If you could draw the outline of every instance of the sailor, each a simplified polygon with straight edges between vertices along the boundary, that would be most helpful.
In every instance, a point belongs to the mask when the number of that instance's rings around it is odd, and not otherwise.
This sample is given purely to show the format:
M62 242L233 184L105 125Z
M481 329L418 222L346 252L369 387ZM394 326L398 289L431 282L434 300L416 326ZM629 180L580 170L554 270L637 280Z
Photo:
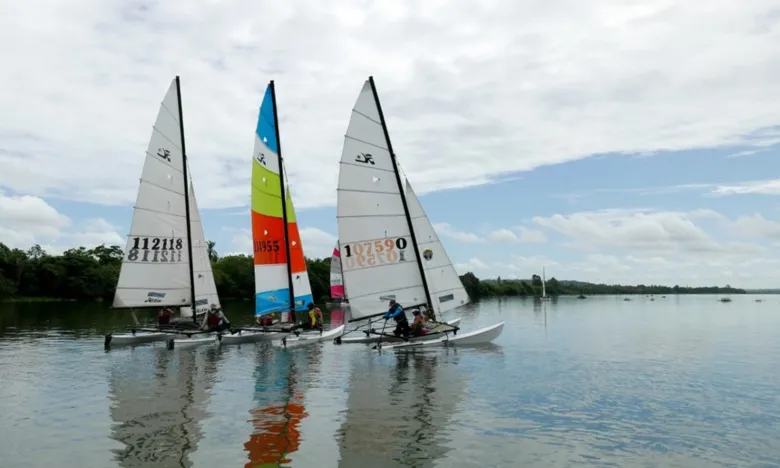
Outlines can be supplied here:
M323 316L321 310L312 303L308 303L309 315L309 319L308 328L322 328L323 324Z
M427 331L424 327L426 323L426 320L418 309L413 311L414 319L411 325L411 332L412 336L423 336L427 334Z
M220 309L216 304L211 304L209 311L205 316L200 329L211 331L221 331L230 328L230 323Z
M167 307L163 307L158 311L157 320L159 325L166 325L170 324L170 321L173 314L172 310Z
M386 320L393 318L396 323L396 329L392 332L397 336L403 335L407 337L410 330L408 321L404 311L403 307L394 300L389 300L389 308L383 317Z

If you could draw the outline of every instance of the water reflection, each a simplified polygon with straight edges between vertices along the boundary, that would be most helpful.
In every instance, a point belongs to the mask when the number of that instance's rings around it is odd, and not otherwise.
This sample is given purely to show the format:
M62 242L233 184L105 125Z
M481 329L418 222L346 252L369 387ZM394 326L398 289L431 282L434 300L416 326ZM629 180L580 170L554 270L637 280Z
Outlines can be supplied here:
M188 456L195 451L201 438L200 421L207 416L204 405L215 380L219 360L222 353L220 347L210 347L204 350L190 349L171 351L161 346L142 348L114 356L117 361L110 366L109 392L112 402L110 414L114 424L109 437L124 444L126 448L116 451L115 459L121 467L167 467L171 466L188 467L193 466Z
M360 353L353 358L345 420L339 432L341 458L339 464L341 468L380 467L430 467L449 451L445 430L459 403L463 400L467 382L458 369L459 356L446 353L389 353L380 357Z
M254 430L248 441L244 444L249 460L244 467L280 466L291 462L290 455L298 450L301 442L300 424L307 415L304 400L305 393L313 377L316 378L320 368L322 347L314 345L305 347L280 350L269 347L259 347L255 372L255 399L257 406L250 410L251 420Z

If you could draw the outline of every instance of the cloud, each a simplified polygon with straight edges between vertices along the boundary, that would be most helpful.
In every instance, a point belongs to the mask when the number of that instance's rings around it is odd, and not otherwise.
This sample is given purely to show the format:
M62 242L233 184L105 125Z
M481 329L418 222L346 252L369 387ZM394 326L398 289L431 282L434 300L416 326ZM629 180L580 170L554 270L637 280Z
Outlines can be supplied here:
M479 243L484 240L474 233L472 233L454 230L450 224L446 223L434 223L433 226L435 231L440 235L448 237L466 243Z
M454 265L455 268L458 274L462 275L468 272L471 272L488 269L489 267L486 263L477 258L474 257L463 263L458 263Z
M532 230L525 227L520 227L516 229L520 233L519 237L515 232L505 228L498 229L491 232L488 237L490 241L498 243L543 243L547 241L545 234L541 231L537 230Z
M38 243L49 253L59 253L73 246L82 246L90 248L101 244L114 245L123 245L126 239L117 232L120 228L101 218L93 218L74 223L70 218L60 212L40 197L25 195L7 195L0 189L0 241L12 248L26 249Z
M595 4L569 0L443 4L406 1L365 3L355 0L278 2L182 0L119 3L94 0L53 0L43 9L35 1L0 5L0 43L15 44L13 53L5 54L0 85L0 101L8 111L0 116L0 185L16 192L106 204L132 204L144 155L160 100L174 74L181 73L188 156L201 208L236 207L248 205L252 134L266 81L276 79L281 135L295 203L299 209L335 204L338 160L350 111L365 77L375 75L396 153L419 192L488 183L515 172L606 153L652 154L664 151L725 146L760 146L776 139L777 112L765 103L780 100L780 29L773 27L775 0L712 3L648 0L640 4L609 0Z
M558 214L548 217L533 217L533 223L557 232L571 239L570 247L587 250L609 247L669 253L677 252L700 253L718 252L722 253L749 252L755 253L765 250L760 246L734 242L722 243L715 240L698 225L697 221L705 220L722 222L725 218L718 213L710 210L696 210L688 212L629 210L600 210L602 211L582 212L565 215Z
M744 237L751 237L766 238L776 240L780 240L780 223L767 220L760 214L752 214L754 215L739 218L735 221L734 226L739 233Z
M769 180L764 180L748 181L730 185L720 185L716 187L711 191L711 195L716 196L741 195L753 194L754 195L780 195L780 179L773 179Z

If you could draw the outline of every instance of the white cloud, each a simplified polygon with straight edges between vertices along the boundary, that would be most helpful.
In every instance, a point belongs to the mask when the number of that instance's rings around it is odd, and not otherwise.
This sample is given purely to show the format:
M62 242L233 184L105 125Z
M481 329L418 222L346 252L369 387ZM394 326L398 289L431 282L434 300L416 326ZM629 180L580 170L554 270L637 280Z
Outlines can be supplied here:
M766 238L780 240L780 223L767 220L760 214L752 214L754 215L739 218L735 221L734 226L741 235L745 237L751 237Z
M336 245L338 239L336 236L314 227L305 227L300 229L300 235L305 255L310 258L330 258Z
M516 229L520 233L519 237L515 232L505 228L498 229L491 232L488 237L492 242L503 243L543 243L547 241L545 234L542 231L529 229L525 227L520 227Z
M94 218L75 223L40 197L27 195L23 196L7 195L0 189L0 241L10 247L25 250L38 243L49 253L59 253L73 246L83 246L89 248L102 244L113 245L124 245L126 239L117 232L120 228L101 218Z
M466 232L453 229L451 225L447 223L433 223L432 225L434 229L439 235L448 237L466 243L479 243L484 241L479 236L473 233Z
M717 242L697 224L696 220L724 221L724 216L709 210L697 210L689 212L622 210L600 210L602 211L582 212L565 215L558 214L548 217L534 217L533 221L538 225L556 231L572 240L570 246L581 249L590 250L610 247L669 253L675 252L726 253L757 253L765 250L760 246L746 244L734 241L725 243Z
M38 2L7 2L0 6L0 42L15 45L4 54L0 90L2 109L15 109L0 116L0 186L34 195L51 195L106 204L132 204L156 109L173 75L181 72L188 152L201 208L243 206L248 203L252 134L263 89L269 79L276 79L282 141L297 208L335 204L338 160L350 110L365 77L374 73L398 157L420 192L489 182L503 174L598 154L621 152L639 153L742 144L755 147L777 139L777 133L755 131L777 124L776 111L765 103L779 100L780 29L773 27L775 0L750 0L739 2L602 1L597 4L571 0L457 3L384 2L291 0L286 2L176 0L154 3L54 0L42 8Z
M458 274L462 275L468 272L471 272L488 269L489 267L486 263L477 258L474 257L463 263L458 263L454 265L455 268Z
M740 195L752 194L767 195L780 195L780 179L774 179L770 180L766 180L748 181L730 185L720 185L714 188L710 193L715 196Z

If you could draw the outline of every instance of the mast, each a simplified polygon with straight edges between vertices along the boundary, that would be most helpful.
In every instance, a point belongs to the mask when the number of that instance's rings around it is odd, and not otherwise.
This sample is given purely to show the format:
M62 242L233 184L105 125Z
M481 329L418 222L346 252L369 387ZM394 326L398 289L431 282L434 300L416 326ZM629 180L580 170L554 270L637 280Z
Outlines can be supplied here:
M284 236L289 294L291 320L294 324L296 320L295 314L294 289L292 278L289 236L286 203L286 192L285 181L286 173L284 170L281 144L278 120L274 81L272 79L269 84L271 91L272 103L273 107L275 135L277 144L277 151L280 181L282 208L282 212L284 231Z
M369 79L380 120L392 162L395 175L404 210L405 217L409 228L417 262L423 285L429 310L434 317L433 302L431 298L429 287L420 255L419 249L408 206L395 155L389 135L384 116L374 81L373 76L369 76Z
M181 143L183 166L184 190L184 195L186 218L186 226L189 266L191 306L193 321L197 326L196 300L195 296L193 250L190 217L189 188L189 183L184 130L181 93L179 76L177 74L176 81Z
M543 290L542 293L542 297L546 297L546 282L545 269L543 266L542 285Z

